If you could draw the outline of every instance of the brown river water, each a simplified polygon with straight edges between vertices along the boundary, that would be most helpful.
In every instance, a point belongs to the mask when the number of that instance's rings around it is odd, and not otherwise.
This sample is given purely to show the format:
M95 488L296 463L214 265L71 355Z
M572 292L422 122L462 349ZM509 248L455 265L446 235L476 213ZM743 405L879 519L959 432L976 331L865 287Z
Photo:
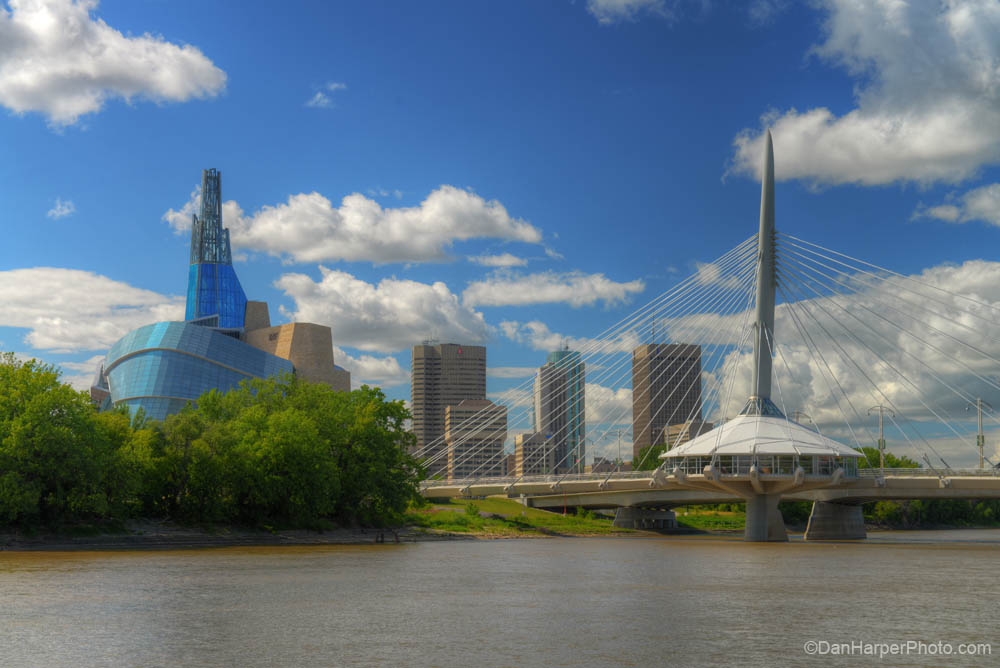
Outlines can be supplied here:
M1000 530L876 533L859 543L749 544L721 537L599 538L429 542L393 545L233 548L178 551L0 552L0 666L332 666L977 666L1000 665L998 582L1000 571ZM987 643L988 649L963 647L965 643Z

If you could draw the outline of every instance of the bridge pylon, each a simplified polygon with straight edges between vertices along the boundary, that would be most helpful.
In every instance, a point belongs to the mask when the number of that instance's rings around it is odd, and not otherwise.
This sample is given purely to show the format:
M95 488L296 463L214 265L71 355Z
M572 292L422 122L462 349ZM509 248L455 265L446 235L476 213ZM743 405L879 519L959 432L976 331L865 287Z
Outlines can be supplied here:
M724 491L746 499L746 522L744 540L752 542L787 541L787 534L778 505L784 493L796 493L839 484L843 479L857 477L857 462L862 453L823 436L787 418L771 400L772 362L775 348L774 321L777 268L774 189L774 160L771 133L766 131L763 161L757 261L752 386L752 394L737 417L662 455L664 471L672 483L695 489Z

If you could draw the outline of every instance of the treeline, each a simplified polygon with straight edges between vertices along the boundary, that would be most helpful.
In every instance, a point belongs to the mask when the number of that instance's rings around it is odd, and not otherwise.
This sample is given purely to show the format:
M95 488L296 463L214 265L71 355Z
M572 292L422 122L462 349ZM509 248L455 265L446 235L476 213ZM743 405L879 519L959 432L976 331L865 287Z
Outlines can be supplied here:
M399 522L411 501L415 500L422 473L417 462L406 453L414 438L403 426L410 414L400 401L387 401L380 390L367 387L344 394L288 376L278 379L252 380L229 392L208 391L192 406L160 423L123 410L97 413L86 395L60 382L57 370L33 360L24 363L8 353L0 357L0 525L11 527L59 527L81 522L157 517L185 523L223 523L253 526L316 528L334 525L385 525Z

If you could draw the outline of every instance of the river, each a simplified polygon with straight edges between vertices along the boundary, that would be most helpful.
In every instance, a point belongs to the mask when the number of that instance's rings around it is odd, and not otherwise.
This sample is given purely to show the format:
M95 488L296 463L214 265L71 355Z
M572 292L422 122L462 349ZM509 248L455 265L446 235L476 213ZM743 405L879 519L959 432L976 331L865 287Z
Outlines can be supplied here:
M548 666L647 666L912 665L979 666L1000 664L1000 641L992 647L993 655L958 656L960 643L993 643L997 630L996 582L1000 565L1000 530L873 533L867 542L752 544L721 537L579 538L433 542L389 545L203 549L186 551L0 552L0 661L5 666ZM925 643L908 654L873 658L858 644L853 655L808 655L803 648L808 643ZM953 656L927 655L938 642L951 644Z

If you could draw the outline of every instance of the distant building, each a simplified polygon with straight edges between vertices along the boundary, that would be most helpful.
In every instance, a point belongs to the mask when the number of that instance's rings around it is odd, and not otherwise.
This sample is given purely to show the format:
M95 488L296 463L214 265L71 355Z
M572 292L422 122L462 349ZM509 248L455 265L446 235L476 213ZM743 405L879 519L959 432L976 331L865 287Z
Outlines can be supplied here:
M616 466L614 461L603 457L595 457L591 465L587 467L587 472L592 473L609 473L615 470Z
M530 475L542 475L551 473L556 463L552 442L543 434L537 433L518 434L515 438L515 449L514 456L515 462L513 475L519 476Z
M689 421L702 422L701 375L701 347L693 344L644 344L633 350L632 371L633 399L633 459L638 459L639 452L659 439L668 425Z
M549 354L545 365L539 368L534 381L534 398L535 432L543 434L552 439L557 472L582 471L585 457L585 365L577 351L559 350Z
M504 456L504 461L503 476L509 476L514 475L516 467L516 457L514 453L509 453Z
M713 429L713 423L700 421L690 421L682 423L669 425L665 428L660 442L666 444L668 450L684 443Z
M211 389L227 390L250 378L262 378L290 371L309 381L327 383L336 390L350 390L350 373L334 364L331 328L304 322L271 327L266 302L248 301L234 270L228 230L222 227L221 202L221 174L215 169L203 170L201 215L193 214L185 321L152 323L131 331L115 343L102 361L91 389L91 397L102 410L124 405L133 413L141 408L148 418L163 420Z
M507 433L507 408L487 400L467 400L445 407L445 441L447 449L447 476L450 480L474 477L501 475L506 461L503 451Z
M412 402L412 430L416 437L415 451L421 451L427 459L435 458L427 470L430 475L446 472L447 464L444 457L445 415L446 408L451 405L457 405L465 400L486 400L486 347L457 344L433 344L426 342L412 348L411 398Z

